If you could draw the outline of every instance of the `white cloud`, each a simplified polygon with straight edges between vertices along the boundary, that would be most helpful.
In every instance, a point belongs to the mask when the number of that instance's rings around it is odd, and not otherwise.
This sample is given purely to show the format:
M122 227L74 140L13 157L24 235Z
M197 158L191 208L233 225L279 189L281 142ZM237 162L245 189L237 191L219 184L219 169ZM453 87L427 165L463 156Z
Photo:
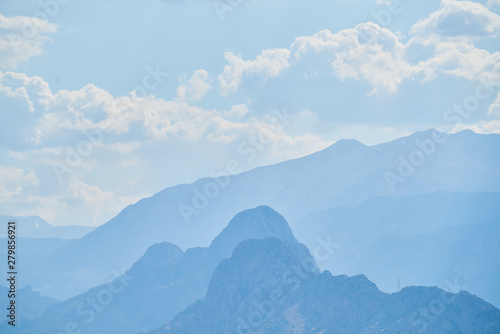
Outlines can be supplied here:
M331 64L335 75L341 79L354 79L369 82L373 88L370 94L378 92L395 92L403 80L412 77L417 73L417 69L404 61L404 46L394 33L373 23L365 23L357 26L353 29L346 29L334 34L326 29L312 36L300 37L295 40L291 48L295 50L295 55L298 60L302 55L311 51L316 52L329 52L333 58Z
M33 57L38 56L44 53L44 46L50 39L45 35L57 32L57 27L53 24L38 18L33 18L21 16L7 17L0 14L0 69L16 69L22 63Z
M472 81L483 80L487 77L494 85L500 85L500 52L491 53L486 50L478 48L466 40L429 38L419 36L413 37L408 43L403 44L395 33L372 23L363 23L352 29L347 29L334 33L327 30L321 31L314 35L296 38L292 46L296 60L300 61L306 53L324 53L330 55L330 63L333 70L333 74L342 80L351 79L367 82L372 86L371 94L382 92L395 92L404 80L433 80L440 74L462 78ZM414 63L408 61L408 56L417 54L420 49L425 49L428 55Z
M112 191L104 191L97 186L88 184L78 179L74 174L69 183L64 197L64 201L78 201L83 207L92 207L93 219L97 218L92 224L98 223L97 219L102 217L105 212L107 214L110 206L115 206L117 201L115 195Z
M443 74L466 79L470 81L478 81L487 79L494 85L500 85L500 68L498 64L500 61L500 52L489 53L487 50L477 48L473 44L462 41L453 41L423 40L419 38L414 38L407 44L407 48L413 48L417 45L425 44L432 49L432 56L422 61L418 64L419 71L423 74L425 80L433 80L441 73Z
M3 166L0 165L0 202L3 202L15 200L17 201L21 200L26 196L28 196L30 190L39 185L39 181L33 169L29 171L25 171L19 168Z
M166 169L184 168L181 163L178 167L165 165L152 167L152 164L165 163L163 156L175 156L176 150L182 150L182 156L201 156L206 148L231 152L238 158L237 146L260 129L271 129L270 121L263 117L248 117L248 108L245 104L235 105L228 111L209 110L194 106L179 98L169 101L154 96L138 97L133 93L128 96L115 97L104 90L93 85L88 85L79 90L52 92L48 84L41 78L18 73L0 71L0 99L2 118L0 136L10 129L17 129L1 140L0 145L9 150L8 158L26 169L0 171L6 177L0 180L0 212L12 212L18 214L39 214L59 225L73 216L72 222L82 224L102 223L114 215L125 206L142 197L151 194L144 183L162 177L149 171L153 168ZM285 129L275 128L272 139L261 156L263 163L275 162L279 159L293 158L310 153L317 148L328 144L318 136L301 133L291 136ZM186 86L198 87L191 96L201 96L207 88L203 85L205 73L198 71ZM64 168L63 173L58 173L54 170L55 162ZM78 151L82 142L89 147L83 153ZM97 133L97 143L90 142L89 136ZM44 176L36 186L35 178L40 172ZM120 175L125 168L127 177ZM156 180L155 187L162 183ZM93 217L88 222L84 217ZM3 108L10 105L15 108Z
M487 121L480 121L474 124L462 124L455 127L453 129L451 132L458 132L467 129L473 130L475 132L481 134L492 134L494 133L499 134L500 132L500 120L489 120Z
M500 53L496 52L491 53L472 44L473 39L486 36L497 36L500 32L500 17L480 4L469 1L443 0L439 9L427 18L416 23L411 29L413 36L406 44L401 41L401 35L371 22L359 24L355 28L342 30L336 33L326 30L321 31L313 35L296 38L291 47L291 52L295 57L295 62L289 63L289 50L277 49L266 50L253 61L246 61L231 52L227 52L225 56L229 63L219 77L222 97L236 91L244 81L244 77L259 73L266 79L279 75L284 69L291 68L291 72L307 53L322 53L328 56L328 60L332 68L332 74L342 80L351 79L369 83L372 87L369 95L386 92L394 93L405 80L432 80L441 75L463 78L472 81L483 80L485 76L492 77L495 85L500 85L499 69ZM378 0L379 5L386 4L387 0ZM275 55L279 52L279 57L269 57Z
M183 101L189 101L194 102L202 100L206 95L211 88L208 76L208 72L201 69L194 72L193 76L188 80L187 84L181 84L177 91L178 98Z
M53 92L43 78L10 72L0 72L0 143L10 151L9 159L24 167L0 171L14 180L0 179L0 211L9 208L28 214L39 213L60 223L64 217L81 216L83 212L101 222L151 189L145 186L143 177L159 178L159 174L153 174L151 163L165 157L160 168L162 172L170 168L168 164L180 157L195 156L204 161L202 155L220 151L229 156L241 142L260 133L270 140L258 161L248 167L276 162L304 155L323 148L332 143L311 132L321 121L305 106L296 107L302 111L298 125L276 126L270 115L256 116L249 112L249 107L262 106L255 100L233 102L223 110L211 109L194 103L203 100L211 88L209 73L204 70L196 70L190 78L181 79L176 98L168 101L154 96L139 97L133 91L130 95L117 97L91 83L78 90ZM300 61L307 62L306 54L320 53L327 58L333 75L342 80L356 80L370 83L372 94L396 91L405 80L432 80L440 75L453 76L476 82L488 76L494 85L500 85L500 53L487 51L476 47L470 40L448 37L455 35L444 29L444 38L425 35L415 35L405 45L398 34L372 23L366 23L335 33L325 30L314 35L297 38L290 49L266 49L253 60L245 60L231 52L224 54L228 63L219 78L222 97L235 92L248 81L264 82L281 74L286 70L301 70ZM38 179L37 175L48 175L47 170L54 161L65 163L69 149L75 150L80 140L85 140L84 131L100 130L103 137L102 144L92 146L92 154L85 157L79 166L72 169L67 181L54 187L46 177ZM382 137L393 138L407 133L407 129L373 127L364 125L338 124L328 130L342 137L360 137L372 142ZM125 169L127 175L136 175L130 183L117 175L115 181L96 180L97 170L104 175L103 169L107 169L111 179ZM498 120L480 122L472 126L485 133L500 131ZM428 55L417 60L409 60L410 48L426 48ZM500 96L489 110L490 116L500 115ZM437 14L433 14L420 27L431 24ZM485 34L495 26L491 20L483 30ZM154 186L165 183L155 180ZM177 170L178 175L188 174ZM443 12L444 5L436 13Z
M418 21L411 29L411 34L417 36L436 36L442 38L454 38L475 39L483 37L496 36L500 34L500 17L479 3L468 1L446 0L442 0L440 8L426 19Z
M111 149L125 151L135 149L138 142L174 138L179 138L190 141L196 141L233 131L241 135L247 132L251 126L266 121L253 118L243 122L236 120L248 114L248 108L245 104L233 106L229 112L220 112L216 110L207 110L190 104L180 99L168 101L153 96L139 97L134 93L129 96L114 97L104 90L93 85L88 85L77 91L63 90L53 93L46 82L38 77L29 77L24 74L10 72L0 73L0 99L25 101L24 112L21 108L15 113L9 113L3 125L6 130L14 123L20 120L34 126L27 132L11 138L3 144L14 150L8 143L25 140L25 146L42 150L47 147L55 147L65 142L68 135L80 138L86 131L99 130L109 138L119 142L126 142L125 146L116 145ZM196 71L194 83L204 82L206 72ZM22 93L12 94L15 88ZM26 140L26 133L31 140ZM207 87L200 89L206 91Z
M93 85L88 85L77 91L62 90L54 94L43 80L38 77L29 77L23 74L8 72L0 73L0 98L7 100L20 100L27 106L23 110L28 110L31 115L17 107L17 114L11 113L7 110L3 111L7 117L3 123L5 129L12 127L12 122L26 122L34 125L28 134L29 140L25 139L27 133L18 133L18 138L12 138L9 142L24 141L26 145L33 144L39 145L46 141L50 141L68 131L79 133L86 130L97 129L106 130L113 134L125 134L134 126L143 129L140 139L159 138L169 136L183 136L189 139L196 139L203 135L206 120L216 114L214 111L206 111L182 101L166 101L153 96L139 97L133 92L130 96L114 97L104 90ZM26 116L20 119L20 113Z
M240 119L242 118L249 113L248 106L245 104L242 104L238 105L233 105L229 111L222 111L221 114L224 118L231 119Z
M225 66L223 73L218 78L220 83L222 96L226 96L230 93L234 93L241 85L245 75L251 76L255 75L262 76L264 80L277 76L283 71L289 67L289 61L290 51L287 49L269 49L265 50L253 60L244 61L240 55L236 55L232 52L226 52L225 57L229 64Z
M49 185L53 188L57 188L57 192L53 190L48 193L43 189L47 187L47 180L40 179L36 176L35 169L25 170L19 168L0 166L0 211L4 214L25 216L38 215L50 221L64 222L68 225L76 223L87 225L99 224L113 216L126 205L136 202L142 196L126 196L119 191L104 191L98 186L89 184L79 179L76 174L72 174L68 182L57 186Z

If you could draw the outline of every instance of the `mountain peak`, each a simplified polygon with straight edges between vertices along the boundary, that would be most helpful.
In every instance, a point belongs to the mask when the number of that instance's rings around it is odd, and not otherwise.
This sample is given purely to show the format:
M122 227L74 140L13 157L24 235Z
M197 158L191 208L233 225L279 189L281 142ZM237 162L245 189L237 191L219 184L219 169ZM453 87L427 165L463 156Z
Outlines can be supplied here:
M333 149L342 151L345 150L358 150L367 147L366 145L362 143L355 139L342 139L337 141L326 149Z
M243 241L236 247L231 257L221 262L213 274L207 294L208 299L220 300L219 296L221 291L225 290L226 286L233 284L232 280L239 275L237 282L241 283L245 286L236 287L243 291L250 291L250 286L257 286L263 284L273 278L277 278L281 277L283 273L292 268L300 268L304 273L304 277L311 277L319 273L319 270L314 259L304 245L298 243L288 244L276 238L271 237L264 239L251 239Z
M461 134L472 135L476 135L477 133L471 129L465 129L456 133L457 134Z
M328 272L320 273L303 265L310 255L307 249L301 251L300 244L285 244L273 237L262 240L247 240L239 244L230 258L221 262L212 276L209 289L204 299L198 301L187 308L166 325L150 333L174 334L189 333L289 333L293 332L308 333L386 333L403 332L409 329L420 329L413 320L417 314L416 310L437 310L431 306L439 307L440 316L429 321L423 316L426 332L433 333L449 332L451 327L457 332L497 333L500 327L500 311L479 298L466 293L454 295L437 288L409 288L391 295L382 292L363 275L349 277L345 275L333 276Z
M223 248L232 250L242 241L248 239L264 239L270 237L274 237L286 243L298 243L285 219L277 212L268 206L259 206L255 208L243 211L234 216L228 225L213 241L210 248L215 249Z
M146 264L151 266L158 267L162 266L166 264L176 263L182 258L183 252L180 248L175 245L168 242L164 242L155 244L148 248L144 255L136 263Z

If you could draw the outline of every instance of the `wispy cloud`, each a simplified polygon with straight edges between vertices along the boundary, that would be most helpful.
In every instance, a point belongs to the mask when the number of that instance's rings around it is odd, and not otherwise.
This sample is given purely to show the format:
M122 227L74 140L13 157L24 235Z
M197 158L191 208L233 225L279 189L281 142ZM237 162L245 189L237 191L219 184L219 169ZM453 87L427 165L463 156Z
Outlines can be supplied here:
M223 73L218 77L221 88L221 94L225 96L236 91L242 83L244 76L260 76L264 81L270 78L278 76L283 71L289 67L289 61L290 51L286 49L268 49L265 50L253 60L244 61L240 55L237 55L232 52L226 52L225 57L229 64L224 69Z
M15 69L21 64L33 57L44 54L44 45L51 40L47 35L57 32L57 26L39 18L20 16L6 17L0 14L0 69L6 70L11 69Z
M489 9L478 3L469 1L442 0L439 10L433 13L427 18L419 21L412 27L411 32L413 35L426 36L437 36L441 38L461 38L471 40L486 37L498 36L500 33L500 16L490 11Z

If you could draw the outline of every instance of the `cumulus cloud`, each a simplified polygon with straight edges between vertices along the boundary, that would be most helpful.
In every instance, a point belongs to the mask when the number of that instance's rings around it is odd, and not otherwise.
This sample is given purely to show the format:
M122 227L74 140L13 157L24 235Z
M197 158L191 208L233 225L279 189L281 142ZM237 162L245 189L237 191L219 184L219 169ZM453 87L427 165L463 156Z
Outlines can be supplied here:
M319 32L312 36L307 36L296 38L292 46L296 61L300 61L303 56L309 53L325 53L330 55L330 64L333 69L332 73L341 80L352 79L367 82L372 86L371 94L383 92L395 92L404 80L419 80L426 81L435 79L439 74L463 78L473 82L487 79L495 85L500 85L500 52L491 53L486 50L478 48L468 41L462 40L442 40L435 38L428 39L421 36L414 37L404 44L395 33L374 23L363 23L352 29L346 29L335 33L325 30ZM423 49L427 55L415 62L408 59L418 53Z
M224 55L229 63L219 77L222 97L234 92L251 76L259 74L266 80L277 76L289 67L291 72L305 55L312 53L327 55L332 70L332 74L341 80L351 79L369 83L372 88L368 95L380 93L394 93L405 80L413 80L426 81L435 79L439 74L463 78L471 81L484 79L485 76L493 77L496 84L500 83L498 67L500 53L477 48L471 41L480 37L497 36L500 32L500 17L481 4L469 1L443 0L439 9L424 19L417 22L411 29L412 38L404 44L400 34L371 22L359 24L354 28L341 30L335 33L328 30L323 30L311 36L297 37L289 49L266 49L254 60L247 61L229 51ZM384 5L387 1L377 0L377 4ZM290 60L289 55L294 55L294 59Z
M263 136L266 142L263 158L247 168L302 156L325 147L331 143L308 131L315 126L305 127L305 120L315 120L315 113L304 111L298 124L281 124L268 115L255 116L251 100L233 102L221 110L211 109L196 103L203 100L212 88L209 73L201 69L194 72L191 77L181 78L176 99L166 100L152 96L140 96L135 92L122 96L115 96L91 83L78 90L62 90L54 92L42 78L14 72L0 72L0 145L9 150L9 161L18 161L23 168L4 166L0 174L9 176L0 180L0 211L14 208L27 214L40 213L59 222L62 216L81 216L82 210L93 208L90 214L98 222L102 222L124 206L145 195L144 177L159 178L158 174L151 173L150 157L154 154L156 160L168 155L159 169L163 172L177 150L183 152L178 156L212 154L219 148L226 154L250 137ZM411 39L405 43L399 34L372 23L366 23L334 33L325 29L313 35L296 38L289 49L266 49L253 60L246 60L231 51L224 54L228 63L218 77L221 95L226 96L237 91L247 81L264 82L289 71L301 70L300 62L307 62L307 54L320 53L327 59L332 75L341 80L359 80L371 85L371 94L396 92L405 80L432 80L441 75L463 78L470 81L488 80L497 88L500 84L500 53L481 49L472 44L472 36L494 36L497 32L495 17L483 7L463 1L458 5L453 1L444 1L439 10L414 26ZM37 178L50 173L54 161L66 166L69 152L77 152L79 143L95 133L99 133L99 142L91 147L92 154L83 157L76 167L72 167L63 184L51 188L46 177ZM116 176L117 180L103 185L90 176L97 169L108 169L110 178ZM499 132L498 120L480 122L474 125L476 131ZM343 124L338 132L347 129L352 133L365 133L367 138L378 137L362 127L353 127ZM455 38L465 36L456 17L461 17L475 28L467 38ZM500 114L500 95L489 109L489 115L496 117ZM409 57L418 48L426 50L425 55L416 60ZM117 176L125 168L128 175L136 175L131 182ZM449 22L455 22L458 30L450 32ZM9 30L20 28L9 20ZM389 137L395 136L395 130L387 131ZM76 203L86 209L75 210ZM52 189L50 193L43 193L41 189ZM154 179L155 186L162 182Z
M289 61L290 51L287 49L268 49L265 50L253 60L246 61L242 59L242 57L231 52L226 52L225 57L229 64L225 66L223 73L218 78L220 84L222 96L226 96L230 93L234 93L241 85L244 76L261 76L265 80L277 76L282 72L289 67Z
M187 82L180 85L177 91L177 95L180 100L194 102L202 100L206 95L211 88L208 76L208 71L201 69L196 71L195 71L193 75Z
M471 40L483 37L497 36L500 32L500 16L478 3L469 1L442 0L439 10L431 14L428 18L418 21L411 29L411 34L415 36L430 36L442 38L462 38Z
M68 137L82 137L88 131L99 130L119 141L121 137L127 140L127 146L115 146L114 149L124 151L136 148L138 142L143 141L176 138L193 141L206 139L209 135L216 136L221 133L234 131L243 133L256 123L265 121L250 117L246 122L237 121L249 112L245 104L233 106L229 112L220 112L216 110L209 110L194 106L179 98L168 101L154 96L138 97L134 91L127 96L114 97L106 91L93 85L88 85L79 90L71 91L63 90L53 93L47 83L39 77L30 77L24 74L9 72L0 72L0 97L4 102L13 101L24 108L19 108L14 112L1 111L7 116L2 124L5 130L18 123L24 122L33 126L27 131L2 143L9 149L19 150L8 143L24 141L25 148L37 148L56 147L66 141ZM200 97L207 91L205 71L197 71L189 81L190 86L197 87L190 96Z
M51 39L46 35L57 32L57 26L39 18L33 18L21 16L7 17L0 14L0 69L16 69L22 63L33 57L38 56L44 53L44 45Z
M333 57L331 64L334 74L341 79L354 79L369 82L373 88L370 94L378 92L394 92L404 79L410 78L417 72L416 68L404 60L405 47L394 33L373 23L365 23L357 26L353 29L346 29L334 34L326 29L312 36L302 37L297 38L292 45L296 58L300 59L303 54L310 52L329 52Z
M180 83L186 87L183 98L178 97L169 101L151 95L140 98L134 91L126 96L115 96L94 85L87 85L79 90L53 92L48 84L41 78L19 73L0 71L0 98L2 122L0 123L1 145L8 154L9 160L16 162L25 169L0 170L5 177L0 180L0 211L28 214L38 214L58 224L70 217L83 217L73 223L87 224L104 222L125 206L142 197L151 195L144 186L145 182L157 184L159 176L150 172L153 164L162 164L165 149L173 156L176 150L183 149L183 155L199 156L208 147L215 147L238 156L237 146L254 133L264 129L272 129L272 141L266 144L266 151L262 153L262 161L269 163L281 159L292 158L310 153L318 147L324 147L328 144L318 136L301 133L292 136L283 128L272 128L269 120L264 117L251 117L245 104L235 105L228 111L210 110L189 104L205 94L208 89L206 71L197 71L190 80ZM108 175L104 186L92 176L96 170ZM126 177L119 175L122 169L127 169ZM36 186L38 174L44 175ZM151 163L151 155L158 157ZM163 170L166 166L154 167ZM85 222L84 217L93 217ZM9 129L16 129L6 135Z
M169 136L184 136L189 139L199 139L203 134L206 120L216 114L214 111L206 111L200 108L190 105L183 101L167 101L150 96L138 97L134 91L128 96L114 97L106 91L91 84L87 85L80 90L72 91L63 90L53 93L46 82L38 77L29 77L24 74L10 72L0 73L0 98L7 104L14 104L16 109L2 108L2 115L6 118L1 127L6 131L10 128L23 128L23 131L11 135L10 139L4 143L23 143L27 145L38 145L53 141L69 132L79 133L94 129L104 130L113 134L126 134L134 127L141 129L140 139L159 138ZM20 124L30 124L26 129Z
M489 53L487 50L477 48L473 44L464 42L452 42L447 41L443 42L431 42L433 50L433 56L418 64L421 72L424 74L425 80L432 80L440 73L466 79L470 81L475 81L486 80L494 85L500 85L500 69L498 65L500 61L500 52Z

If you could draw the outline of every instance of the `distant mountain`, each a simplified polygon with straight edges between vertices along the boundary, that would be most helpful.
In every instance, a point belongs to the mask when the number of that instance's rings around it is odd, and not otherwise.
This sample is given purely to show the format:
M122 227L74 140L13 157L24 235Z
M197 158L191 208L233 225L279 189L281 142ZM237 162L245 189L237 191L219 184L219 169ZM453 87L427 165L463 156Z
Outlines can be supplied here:
M39 258L50 254L59 248L71 242L71 239L45 238L17 238L19 245L22 245L17 249L23 257L28 256L36 256ZM7 249L7 238L0 238L0 254L5 254Z
M17 324L39 316L50 306L60 301L49 297L43 297L37 292L32 290L31 286L26 286L22 288L18 288L16 298L17 306L16 314L17 314L16 318ZM8 288L0 285L0 301L2 306L0 309L0 328L9 328L5 321L7 318L7 311L6 309L10 302L8 298ZM2 333L6 332L4 329Z
M50 224L43 219L37 216L22 217L16 216L10 216L0 215L0 224L7 224L8 221L16 220L18 229L17 234L18 237L29 238L46 238L69 239L78 239L93 231L96 227L75 225L67 226L54 226ZM3 229L0 234L0 238L5 238L6 234L5 233L6 229Z
M196 333L201 334L224 333L337 333L341 334L368 333L500 333L500 310L468 293L452 294L437 288L411 287L391 295L380 292L365 276L333 276L328 272L318 273L311 264L312 258L308 252L296 244L287 245L276 239L270 238L263 240L248 240L241 243L235 250L231 258L222 262L214 272L205 298L193 304L160 329L154 330L150 334Z
M16 255L18 260L16 264L18 271L23 273L22 278L22 283L33 281L32 275L36 276L36 272L33 271L34 266L38 266L44 259L48 255L52 253L59 248L71 242L71 239L45 238L28 238L18 237L16 240ZM7 258L7 243L9 239L5 238L0 238L0 258Z
M376 282L384 282L383 289L394 291L398 278L403 286L419 284L426 285L439 284L441 288L452 287L456 289L463 289L476 295L496 306L500 305L500 245L499 241L500 231L500 215L497 219L476 224L451 227L430 234L407 236L389 236L380 238L358 249L357 255L352 257L353 263L350 271L358 273L362 272Z
M237 245L242 241L248 239L262 239L270 237L277 238L286 244L298 245L297 241L284 218L269 207L262 206L254 209L244 211L236 215L222 232L216 237L208 248L193 248L184 252L176 246L165 242L151 246L146 252L125 274L106 284L92 289L85 293L49 308L40 318L17 329L19 333L43 333L63 331L66 323L74 323L78 325L79 333L133 333L158 327L166 322L193 302L204 297L213 271L222 260L229 258ZM296 246L304 251L305 246Z
M339 207L310 213L295 223L292 228L304 244L309 247L316 258L320 267L329 270L335 274L346 274L350 275L365 274L385 292L395 292L399 278L403 285L436 285L442 287L459 280L469 291L500 307L500 290L496 282L500 281L500 244L497 239L500 234L500 193L436 193L395 198L391 197L376 197L353 207Z
M16 221L16 243L17 270L22 274L20 283L24 285L36 281L41 273L45 273L50 277L51 273L47 271L41 264L47 256L62 247L92 231L95 227L77 226L71 226L57 227L50 224L38 216L23 217L15 216L0 216L0 256L5 259L7 255L7 223L10 221ZM42 295L46 296L43 286L35 284L35 290L41 291Z
M106 281L114 270L127 268L143 254L150 245L165 241L173 243L183 248L208 245L229 219L242 210L260 205L269 205L285 215L293 227L299 219L312 212L340 206L352 206L377 196L399 197L438 192L500 192L500 135L481 135L466 131L446 136L430 129L387 143L369 147L353 140L342 140L324 150L308 156L274 165L255 169L235 176L201 179L190 185L180 185L168 188L151 197L129 206L108 222L82 238L59 249L34 269L30 283L37 288L44 288L47 294L63 298L69 297ZM242 162L228 162L227 170L231 172L238 163L243 164L246 156L242 155ZM52 277L61 277L54 282Z

